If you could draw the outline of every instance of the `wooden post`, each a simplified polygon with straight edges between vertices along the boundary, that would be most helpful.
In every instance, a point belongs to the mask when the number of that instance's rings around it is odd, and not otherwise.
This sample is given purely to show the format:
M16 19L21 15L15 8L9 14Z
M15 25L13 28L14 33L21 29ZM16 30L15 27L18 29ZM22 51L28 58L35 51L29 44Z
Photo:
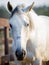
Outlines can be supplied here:
M1 64L4 65L9 65L9 53L8 40L8 36L9 38L8 34L9 36L7 29L9 28L9 24L7 19L1 18L0 19L0 27L1 27L5 28L3 29L4 33L4 43L5 53L5 57L1 57Z
M7 27L4 27L4 35L5 43L4 41L5 45L5 55L8 55L9 53L8 41L7 34ZM6 62L5 60L5 65L9 65L9 61Z
M5 43L4 41L5 45L5 54L6 56L9 52L8 48L8 44L7 33L7 27L5 27L4 30L4 35Z

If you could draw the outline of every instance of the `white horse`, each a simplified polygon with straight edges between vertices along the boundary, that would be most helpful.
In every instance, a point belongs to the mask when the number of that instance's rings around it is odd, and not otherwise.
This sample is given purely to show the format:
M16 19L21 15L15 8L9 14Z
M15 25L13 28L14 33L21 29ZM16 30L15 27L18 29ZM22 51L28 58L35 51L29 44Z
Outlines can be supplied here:
M30 61L30 59L33 63L33 59L34 61L33 65L42 65L42 60L47 60L45 61L49 60L49 16L48 19L45 15L45 17L43 16L38 16L32 9L31 11L32 5L28 6L27 8L21 9L17 6L14 10L12 10L12 6L8 3L8 8L11 13L11 18L10 16L9 23L10 25L13 38L12 45L13 52L16 64L17 65L18 64L19 65L19 62L21 65L21 61L25 60L23 61L27 60ZM45 19L47 18L48 20Z
M42 59L43 61L48 61L49 60L49 52L48 51L49 51L49 47L48 46L49 46L49 41L48 40L49 40L49 34L48 33L49 32L49 17L48 16L44 16L44 15L38 15L33 10L30 9L30 7L32 8L32 5L26 8L23 11L28 12L29 11L29 12L28 14L30 19L33 23L34 24L34 27L35 29L34 29L35 31L34 31L34 34L33 34L33 31L31 35L31 38L33 40L34 39L36 42L35 45L37 47L35 51L36 51L36 57L38 57L39 60L39 64L42 65ZM33 64L38 65L38 62L37 62L38 60L36 59L35 63ZM35 34L35 36L34 36L35 37L35 39L34 38L32 38L33 36L32 35L34 35ZM32 10L30 11L30 10ZM33 42L33 41L32 41Z
M30 29L32 28L29 29L30 26L31 28L31 23L30 24L29 19L25 12L24 12L18 8L20 7L18 6L13 10L12 6L11 5L9 1L8 3L8 8L11 13L10 20L9 18L9 23L11 28L12 38L13 36L12 47L13 53L15 60L15 64L17 65L18 63L18 65L22 63L20 62L19 61L23 60L24 62L24 59L26 63L26 59L29 63L31 61L27 59L26 58L27 53L26 50L26 45L27 41L29 38L29 30L32 30ZM25 34L24 35L24 33L25 33ZM26 37L26 38L25 39L25 37ZM17 60L18 60L18 61L17 61Z

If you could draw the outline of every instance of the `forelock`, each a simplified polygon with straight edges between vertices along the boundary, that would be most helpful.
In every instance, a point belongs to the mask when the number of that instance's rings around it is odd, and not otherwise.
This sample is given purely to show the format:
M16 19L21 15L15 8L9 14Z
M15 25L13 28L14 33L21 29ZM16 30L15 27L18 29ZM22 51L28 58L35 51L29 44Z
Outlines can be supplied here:
M27 13L27 15L29 19L29 24L30 32L33 28L34 30L34 23L33 25L32 20L29 13Z
M19 11L19 6L15 7L15 8L12 12L10 18L17 12Z

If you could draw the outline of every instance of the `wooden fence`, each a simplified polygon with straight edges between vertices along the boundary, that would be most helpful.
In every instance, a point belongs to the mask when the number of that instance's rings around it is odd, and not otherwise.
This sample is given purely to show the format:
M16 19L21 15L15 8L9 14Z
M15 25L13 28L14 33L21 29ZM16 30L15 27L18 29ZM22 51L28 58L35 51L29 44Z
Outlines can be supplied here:
M4 33L4 41L2 38L2 42L4 42L4 50L5 48L4 53L5 55L1 57L0 58L1 58L0 61L2 65L9 65L10 56L9 55L9 44L8 46L9 41L12 41L12 39L10 39L9 34L9 24L7 19L0 18L0 31L4 31L3 35ZM1 40L0 39L0 41L1 41Z

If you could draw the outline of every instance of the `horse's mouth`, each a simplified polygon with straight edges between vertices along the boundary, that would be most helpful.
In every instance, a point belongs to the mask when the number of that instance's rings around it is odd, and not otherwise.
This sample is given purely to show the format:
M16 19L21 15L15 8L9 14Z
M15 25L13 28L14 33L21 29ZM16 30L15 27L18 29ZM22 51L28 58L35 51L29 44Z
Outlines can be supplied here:
M16 59L19 61L24 61L25 57L21 57L21 56Z
M22 64L23 62L27 63L34 62L33 59L26 58L22 59L20 58L16 60L20 61Z
M23 61L23 58L19 57L21 58L17 58L18 61Z

